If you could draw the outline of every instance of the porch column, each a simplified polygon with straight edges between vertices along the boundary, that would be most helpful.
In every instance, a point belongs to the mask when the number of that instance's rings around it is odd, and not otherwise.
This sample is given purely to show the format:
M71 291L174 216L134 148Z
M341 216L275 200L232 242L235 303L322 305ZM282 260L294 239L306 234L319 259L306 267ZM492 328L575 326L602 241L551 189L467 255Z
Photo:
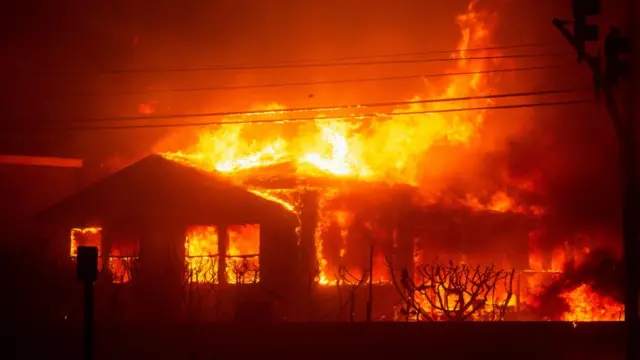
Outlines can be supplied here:
M227 252L229 239L228 236L228 226L225 224L217 224L218 238L218 284L225 284L228 282L226 277L227 267Z

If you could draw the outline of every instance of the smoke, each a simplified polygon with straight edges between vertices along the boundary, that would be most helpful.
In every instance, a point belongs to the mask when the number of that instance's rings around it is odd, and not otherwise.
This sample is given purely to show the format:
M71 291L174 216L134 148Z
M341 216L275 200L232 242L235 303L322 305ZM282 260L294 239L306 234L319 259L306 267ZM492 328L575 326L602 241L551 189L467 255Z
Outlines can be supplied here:
M623 296L623 273L620 258L620 181L616 140L610 120L600 104L575 107L560 107L511 110L507 112L486 112L477 141L466 147L436 147L430 150L428 167L425 171L423 181L442 192L485 194L502 191L523 205L540 206L544 211L532 250L543 254L548 260L553 252L564 247L572 251L591 250L579 263L572 259L567 262L560 277L542 289L534 298L534 311L543 317L558 319L570 308L563 295L585 284L595 293L622 302ZM528 91L536 89L563 88L583 82L580 65L573 63L561 74L513 74L489 77L486 81L487 86L497 92ZM551 100L534 98L522 102L541 102ZM484 2L472 2L476 9ZM511 63L503 66L527 66ZM504 31L496 27L496 32Z
M620 182L616 139L610 120L600 104L590 104L582 106L541 108L486 112L477 140L468 146L451 147L447 146L431 148L426 157L422 180L431 190L462 194L485 194L485 198L498 191L504 192L519 204L543 208L545 213L541 223L541 231L535 246L547 256L568 242L574 246L600 250L594 252L593 256L607 251L614 259L620 248ZM484 80L486 87L481 92L489 90L502 93L567 87L582 84L590 86L590 79L585 79L581 66L572 60L562 72L520 73L487 76ZM506 30L496 25L496 8L483 1L472 1L469 6L478 12L478 18L493 31L491 37ZM531 97L520 101L527 103L543 102L557 99ZM506 67L528 66L519 61L500 65ZM477 43L469 47L478 47Z
M615 140L607 118L594 109L596 114L589 114L587 109L573 109L575 113L571 113L566 109L558 109L548 113L545 118L535 120L535 125L526 133L509 141L501 160L505 162L508 178L514 182L529 182L532 190L542 197L547 214L545 226L547 240L543 240L547 248L558 246L567 238L577 233L588 233L594 237L607 238L608 242L602 242L597 245L612 248L619 246L620 203L619 190L619 174ZM591 244L592 248L597 244Z
M619 247L620 207L620 181L616 139L611 122L602 105L597 103L577 106L510 110L506 112L487 112L478 141L472 148L461 151L457 158L462 160L456 173L482 180L466 181L468 185L475 186L475 190L504 191L523 204L540 206L545 209L545 238L542 242L548 250L558 247L569 237L579 234L590 234L592 238L608 239L596 245L612 249ZM561 72L513 73L487 76L486 85L494 91L503 93L544 89L555 89L580 86L591 87L591 79L581 66L570 59ZM482 22L496 21L496 4L484 1L471 1L470 6L481 14L492 14ZM532 103L559 100L556 96L521 99L517 102ZM490 23L493 32L489 35L496 37L507 30ZM519 60L500 66L509 67L533 65ZM547 64L563 65L557 59ZM543 47L534 51L550 51ZM536 60L535 65L541 65L542 60Z

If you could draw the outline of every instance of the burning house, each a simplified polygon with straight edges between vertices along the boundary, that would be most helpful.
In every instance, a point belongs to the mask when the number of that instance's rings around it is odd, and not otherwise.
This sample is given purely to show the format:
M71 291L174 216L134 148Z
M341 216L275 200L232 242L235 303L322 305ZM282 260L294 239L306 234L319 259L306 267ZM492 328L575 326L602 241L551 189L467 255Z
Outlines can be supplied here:
M503 128L489 132L487 106L518 107L509 99L489 97L498 63L482 56L489 56L491 13L476 9L477 1L471 1L466 13L456 17L463 36L452 56L461 76L446 77L441 86L432 86L424 97L372 110L365 106L288 109L276 103L244 114L232 113L215 126L198 129L198 138L152 150L156 154L123 169L43 212L39 218L66 230L59 256L73 258L77 244L94 244L100 248L102 273L112 292L126 291L134 305L133 317L217 320L267 317L280 320L503 320L529 302L525 291L544 282L544 278L562 277L563 263L572 263L570 253L588 252L586 247L553 253L537 248L536 239L548 214L544 196L535 175L512 176L505 164L493 165L491 156L505 150L510 139ZM619 320L619 304L611 305L605 314L595 312L598 297L586 283L573 282L571 287L557 291L567 306L552 319Z
M63 234L59 256L74 259L78 245L98 246L102 283L122 287L135 284L131 289L135 295L130 296L137 317L144 317L144 311L154 318L172 318L180 314L183 284L198 283L226 284L243 283L260 284L260 287L278 288L289 282L288 273L279 260L260 261L272 257L295 258L295 216L278 205L230 184L225 180L156 156L151 156L96 183L47 209L38 215L38 220L61 230Z
M536 222L530 215L422 203L415 187L342 179L331 175L302 177L292 174L288 177L280 164L274 175L272 167L256 169L235 177L236 185L222 174L207 172L158 156L150 156L96 183L42 212L38 218L60 229L70 236L64 239L59 256L75 258L77 245L98 246L104 293L128 291L127 302L137 318L176 318L182 315L218 319L232 317L238 306L256 307L256 303L277 301L277 310L271 305L261 311L280 318L330 320L343 317L353 320L361 318L391 319L399 300L394 269L404 269L411 274L422 261L438 257L460 261L523 268L527 261L527 232ZM497 251L496 242L477 240L483 238L509 238ZM207 303L218 312L193 309L195 303ZM152 298L164 300L157 307L148 305ZM375 298L370 310L364 311L371 298ZM248 297L255 303L247 305Z
M299 173L300 164L285 161L275 164L251 167L225 174L255 194L280 204L298 218L298 240L300 261L297 268L307 285L297 290L304 292L297 297L307 299L290 310L299 317L317 320L397 319L394 309L403 301L398 296L400 277L393 274L403 268L411 276L423 264L437 260L497 266L508 270L528 268L528 233L537 226L537 216L517 211L500 211L475 207L463 204L447 204L427 201L416 186L372 181L339 176L319 169L305 175ZM164 154L168 158L193 166L203 167L184 154ZM510 305L515 305L518 295L510 288Z

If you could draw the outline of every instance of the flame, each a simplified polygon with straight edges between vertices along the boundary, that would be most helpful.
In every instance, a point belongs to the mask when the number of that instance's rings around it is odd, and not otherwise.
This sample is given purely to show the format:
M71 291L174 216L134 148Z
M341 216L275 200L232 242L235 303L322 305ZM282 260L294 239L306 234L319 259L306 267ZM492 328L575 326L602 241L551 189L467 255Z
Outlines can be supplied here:
M265 199L279 204L287 210L293 213L297 213L298 211L296 207L293 203L282 198L276 195L277 191L269 191L262 189L249 189L249 191Z
M327 215L324 210L326 202L329 200L329 196L335 194L325 194L324 196L320 196L318 203L318 220L314 237L316 257L318 272L318 283L322 285L328 285L336 283L338 280L331 272L328 261L325 256L324 241L324 232L328 229L332 222L331 217Z
M216 283L219 281L218 276L218 232L216 226L192 226L187 229L185 239L186 262L185 260L187 281L194 283Z
M252 174L258 174L278 165L288 164L291 174L278 173L279 176L348 178L372 182L413 185L419 188L428 187L422 180L425 170L429 170L435 147L470 147L481 141L480 135L487 114L481 110L439 113L427 113L436 110L481 107L491 105L493 100L471 100L442 103L436 102L421 102L422 98L435 99L457 98L485 94L492 89L490 76L483 72L496 66L493 60L470 60L469 48L492 47L491 34L495 14L478 10L478 1L471 0L466 12L456 18L462 36L452 57L458 59L455 70L473 75L450 77L445 85L430 88L428 95L414 96L407 105L380 111L374 115L361 107L290 111L282 104L272 104L254 109L264 111L259 114L251 113L224 118L227 124L201 130L196 142L177 151L161 153L167 159L227 176L241 184ZM358 237L353 234L355 213L345 210L329 210L324 207L336 194L337 189L323 189L319 199L316 230L314 238L319 285L338 284L337 268L350 261L349 242ZM187 233L185 244L188 257L187 264L194 282L217 282L219 277L210 275L218 272L217 256L219 251L218 234L215 227L198 227ZM469 193L455 203L476 210L542 215L546 209L522 204L504 189ZM247 264L247 259L259 253L259 228L229 228L228 238L226 278L231 284L237 281L237 268ZM534 288L542 283L542 273L558 273L565 261L564 252L554 254L550 267L546 265L537 243L540 234L533 232L530 236L530 271L536 272L527 278L529 287ZM277 190L250 187L248 191L279 204L289 211L299 215L300 209L291 199L281 196ZM372 282L389 283L384 256L374 250ZM346 269L357 277L367 276L368 264L350 265ZM442 194L433 195L424 190L422 200L429 203L450 201ZM536 188L536 181L520 179L517 188L531 191ZM316 120L301 123L287 121L292 113ZM208 274L202 273L202 258L217 259L209 267ZM264 115L280 121L251 123L251 119L262 119ZM487 51L480 51L473 56L496 55ZM339 117L353 117L359 121L339 121ZM339 248L335 249L329 238L339 240ZM416 248L416 258L420 258L420 250ZM254 268L256 281L260 276ZM508 303L514 305L515 296ZM514 185L507 180L504 185Z
M252 109L262 111L227 117L228 124L203 130L199 135L197 142L178 151L161 153L166 158L205 170L224 174L242 183L245 176L279 164L290 164L293 173L280 176L330 176L375 182L400 183L421 187L421 175L429 164L430 151L435 146L470 146L478 142L485 117L483 110L454 113L414 113L435 110L484 106L491 104L491 100L473 100L442 103L420 103L421 97L416 95L408 105L380 112L373 116L359 116L360 105L348 109L332 108L291 111L295 114L303 113L316 121L301 123L286 122L288 112L284 105L275 103ZM438 91L429 89L428 99L440 99L479 95L491 89L489 76L480 72L497 65L492 60L466 60L469 56L469 49L491 46L490 29L493 25L494 14L477 10L477 1L470 1L467 12L455 18L461 30L461 39L452 57L461 60L456 62L456 69L472 75L451 77ZM475 209L502 212L512 211L540 215L544 210L540 208L522 206L504 191L499 191L483 200L473 193L460 203ZM251 189L255 194L277 202L293 213L294 205L275 198L271 192L261 189ZM238 120L246 121L266 115L283 122L257 123L239 123ZM345 111L350 111L346 116L357 116L359 121L339 121L335 117L345 116ZM442 197L438 195L427 201L442 201ZM477 56L489 55L488 51L478 51Z
M135 249L126 254L124 248L129 247L133 244L138 245L137 242L129 242L126 244L114 243L109 247L108 262L108 268L111 275L113 283L128 283L131 279L131 274L133 263L138 258L133 255L137 252ZM72 228L70 234L70 242L71 246L70 253L71 257L75 259L77 256L77 250L78 246L95 246L98 250L98 271L101 271L103 266L102 257L102 233L103 229L99 227L88 227L84 228Z
M260 241L260 229L258 225L242 225L238 226L230 226L228 230L227 263L226 275L228 283L232 284L241 283L258 283L260 278L259 267L259 257L260 251L259 247Z
M563 313L562 320L567 321L579 322L598 321L620 321L624 320L624 306L616 301L606 296L602 296L593 291L591 287L587 284L583 284L569 292L564 293L560 296L568 303L570 310Z
M113 283L127 283L131 281L132 274L132 268L137 257L129 256L132 254L126 254L122 252L118 249L112 249L109 259L109 270L112 275L112 279Z
M242 184L250 174L258 174L273 166L288 164L293 173L280 176L311 177L328 177L397 184L408 184L422 189L429 186L423 182L424 171L431 170L435 147L469 147L479 142L486 115L482 110L436 113L430 111L484 107L492 104L492 100L471 100L442 103L420 101L424 99L459 98L483 94L492 89L490 76L483 72L494 67L495 62L490 60L470 60L469 48L491 47L491 30L494 15L477 9L478 0L471 0L466 12L455 19L461 30L461 38L454 53L456 71L472 75L450 77L447 84L429 89L429 94L413 97L407 105L372 113L359 106L296 111L288 111L284 105L275 103L254 110L265 110L259 114L250 113L224 118L227 124L202 130L195 143L180 150L161 153L167 159L227 176ZM371 245L373 269L367 264L350 263L351 243L367 236L377 240L393 236L385 233L370 222L359 223L354 212L348 209L330 209L327 205L339 192L335 189L323 189L319 199L316 229L314 239L316 260L319 272L316 281L322 285L335 285L345 281L338 276L339 268L346 269L355 279L370 276L369 281L379 284L389 283L390 278L383 253ZM230 226L227 230L227 244L221 244L218 229L214 226L193 226L188 228L185 237L187 280L193 283L219 283L221 270L227 283L259 282L260 227L256 225ZM586 283L561 295L570 309L562 315L562 320L575 321L621 320L624 306L612 299L598 294ZM538 206L524 206L505 189L469 192L455 203L476 210L542 215L545 210ZM565 249L554 249L548 264L540 246L542 233L533 231L530 235L529 267L526 286L532 289L540 287L548 276L560 273L570 257ZM96 244L100 252L100 228L72 229L71 236L71 256L77 256L77 245ZM276 190L251 187L249 191L299 215L300 209L294 202ZM421 192L424 202L447 202L446 195ZM517 188L530 191L537 188L535 179L520 179ZM149 114L156 110L157 102L149 102L139 106L140 113ZM111 272L122 272L125 264L116 259L109 259ZM315 120L306 122L289 122L291 113ZM265 123L251 123L252 118L258 120L264 116L281 121ZM414 261L417 265L422 255L422 250L415 246ZM224 250L225 268L219 265L221 250ZM427 299L417 299L421 307L428 308ZM516 296L509 299L508 306L514 306ZM476 56L496 55L481 51ZM337 120L348 116L356 121ZM497 302L507 301L500 293Z
M70 236L70 256L74 258L77 257L77 250L78 246L94 246L98 248L98 256L101 256L101 235L102 229L98 227L89 227L85 228L75 228L71 229Z
M465 199L461 203L472 209L505 213L509 212L526 214L538 216L544 214L544 209L536 205L527 206L519 203L513 198L503 191L497 191L490 196L487 201L483 201L476 194L467 194Z
M163 153L167 158L201 168L237 176L238 171L263 167L286 162L294 164L298 175L330 174L335 176L419 185L422 160L433 146L442 144L467 146L477 139L485 117L484 111L470 111L455 113L407 114L416 112L455 108L486 106L490 100L459 101L452 104L430 103L419 103L420 97L416 96L410 104L354 122L327 119L327 113L344 115L344 110L334 109L324 109L316 112L306 111L317 119L313 122L301 123L238 124L236 119L227 119L230 124L203 131L196 144L180 151ZM452 77L441 92L429 94L429 98L437 99L475 95L490 90L487 75L479 73L494 64L490 61L478 60L463 60L469 56L467 49L490 45L487 27L491 14L476 11L476 1L471 1L467 12L456 19L463 33L457 50L452 56L461 59L456 66L466 72L476 72L469 76ZM265 109L271 117L286 119L283 105L271 104ZM245 121L256 114L248 114L242 117Z
M528 279L528 294L524 294L534 304L538 302L536 296L549 284L557 279L570 266L574 268L579 267L585 256L589 254L591 250L589 247L571 246L572 240L582 239L584 234L577 234L574 239L567 240L563 245L553 249L550 254L550 262L546 265L539 243L543 233L540 231L530 232L530 243L533 251L529 252L530 275ZM604 321L624 321L624 305L609 296L599 294L588 284L584 282L578 286L564 291L558 295L566 304L568 310L564 311L560 318L550 320L557 320L577 322Z
M178 151L162 153L166 158L209 171L215 171L242 182L248 171L255 174L268 167L286 163L292 165L293 173L288 175L300 177L317 176L358 179L374 182L399 183L420 186L420 177L432 147L436 145L470 146L477 140L485 118L485 111L413 114L433 110L487 106L491 100L470 100L444 104L420 102L421 97L415 96L408 105L380 112L374 116L361 117L359 121L339 121L330 117L349 116L360 116L361 106L348 109L328 108L315 111L299 111L317 120L312 122L297 123L287 122L286 106L273 104L255 110L264 110L261 114L252 113L226 118L228 124L208 129L200 133L197 143ZM468 60L470 47L479 48L491 46L490 32L493 14L477 10L477 1L471 1L466 12L455 19L461 30L461 37L456 50L451 56L461 60L456 62L456 69L473 75L451 77L440 91L430 91L428 99L438 99L471 96L483 93L491 89L489 77L481 72L496 65L490 60ZM325 253L323 234L330 225L340 227L342 244L339 252L341 260L346 256L349 225L344 222L354 214L329 214L320 209L316 235L316 248L317 262L320 269L319 282L325 284L335 283L335 264L330 264ZM502 212L513 211L535 213L540 210L521 206L505 192L500 191L488 197L489 201L481 201L478 196L469 193L464 204L472 208ZM270 190L251 188L254 194L278 203L291 212L298 212L294 204L277 196ZM238 119L245 121L266 115L284 121L265 123L238 123ZM384 260L377 256L374 262L380 267ZM332 197L325 189L324 197ZM477 56L489 55L480 51ZM364 274L362 267L357 273Z
M225 259L226 263L225 274L225 280L230 284L249 282L253 283L259 281L259 252L260 234L258 225L245 225L241 226L229 226L227 230L228 240L226 246ZM185 240L187 280L192 283L219 283L220 240L217 226L192 226L187 229Z
M78 246L95 246L98 250L98 271L102 271L102 260L101 262L102 254L102 228L96 227L87 227L85 228L73 228L70 232L70 257L73 259L77 258L77 250Z

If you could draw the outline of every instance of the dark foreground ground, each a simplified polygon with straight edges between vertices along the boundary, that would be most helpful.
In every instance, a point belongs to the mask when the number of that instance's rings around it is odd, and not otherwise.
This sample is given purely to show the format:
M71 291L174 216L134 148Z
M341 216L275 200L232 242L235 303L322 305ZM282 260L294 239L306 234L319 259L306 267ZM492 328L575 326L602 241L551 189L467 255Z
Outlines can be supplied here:
M575 326L571 323L521 323L297 323L253 326L236 324L203 325L199 324L163 325L159 324L139 325L97 326L95 336L95 359L139 360L144 359L162 360L167 359L263 359L448 359L504 359L518 360L527 359L622 359L624 343L624 325L620 323L585 323ZM63 323L61 324L8 326L3 323L3 342L7 356L2 359L82 359L82 328Z

